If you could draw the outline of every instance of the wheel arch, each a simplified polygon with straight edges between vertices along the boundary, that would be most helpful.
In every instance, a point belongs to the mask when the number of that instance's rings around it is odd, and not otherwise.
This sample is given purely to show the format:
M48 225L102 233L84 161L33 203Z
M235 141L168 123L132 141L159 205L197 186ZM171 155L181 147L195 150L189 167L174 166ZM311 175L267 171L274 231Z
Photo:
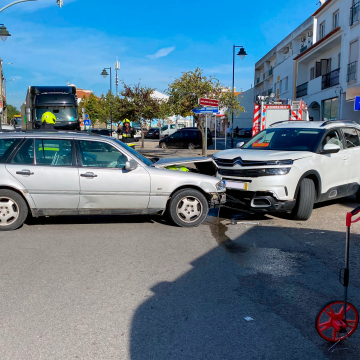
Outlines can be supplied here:
M183 185L181 186L180 186L174 190L172 192L169 196L166 204L166 208L167 210L170 201L174 194L179 191L185 189L191 189L196 190L203 194L209 203L210 203L211 199L211 195L210 194L205 192L202 188L195 185Z
M296 188L295 193L294 199L296 200L298 195L301 183L303 179L308 178L312 180L313 180L315 186L316 196L315 202L317 202L320 200L321 194L321 177L319 173L315 170L309 170L303 174L299 180Z
M8 190L13 191L20 195L24 200L27 205L29 213L31 213L31 207L28 200L24 195L24 193L20 190L14 187L2 185L0 185L0 190Z

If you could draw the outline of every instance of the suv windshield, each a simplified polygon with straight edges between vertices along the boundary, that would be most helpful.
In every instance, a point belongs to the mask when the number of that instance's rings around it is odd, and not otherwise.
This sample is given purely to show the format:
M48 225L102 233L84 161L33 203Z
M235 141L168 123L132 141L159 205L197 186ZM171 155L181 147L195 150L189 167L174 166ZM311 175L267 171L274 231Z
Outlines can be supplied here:
M134 156L140 160L147 165L150 166L152 165L152 162L148 159L136 151L119 140L118 139L114 139L114 141L116 141L121 146L125 148L125 146L127 151L128 151Z
M55 116L57 120L57 122L71 122L78 121L78 116L77 109L75 108L67 108L63 107L65 108L55 108L57 109L49 108L36 108L35 111L35 117L36 115L35 121L41 121L42 116L45 112L49 111L53 113Z
M324 132L324 129L279 128L270 128L263 131L250 140L249 142L242 146L242 149L265 150L274 150L297 151L308 151L315 152L318 144Z

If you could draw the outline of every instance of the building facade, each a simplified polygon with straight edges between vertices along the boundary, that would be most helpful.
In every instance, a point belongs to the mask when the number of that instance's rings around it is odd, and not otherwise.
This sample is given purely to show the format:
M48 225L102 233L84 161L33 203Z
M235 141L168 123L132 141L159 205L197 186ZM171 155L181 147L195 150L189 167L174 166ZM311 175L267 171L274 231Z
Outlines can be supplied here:
M294 58L296 78L296 99L302 98L308 105L310 119L317 120L328 120L345 119L360 122L360 113L354 111L354 102L355 96L360 96L359 68L359 47L360 35L359 0L327 0L313 15L313 44L300 54Z
M360 96L360 90L359 73L360 69L359 60L360 20L359 12L360 0L327 0L305 21L283 40L272 49L255 64L254 93L254 99L260 95L267 96L273 93L278 100L304 100L308 107L310 121L345 119L360 122L360 113L354 111L354 102L355 96Z

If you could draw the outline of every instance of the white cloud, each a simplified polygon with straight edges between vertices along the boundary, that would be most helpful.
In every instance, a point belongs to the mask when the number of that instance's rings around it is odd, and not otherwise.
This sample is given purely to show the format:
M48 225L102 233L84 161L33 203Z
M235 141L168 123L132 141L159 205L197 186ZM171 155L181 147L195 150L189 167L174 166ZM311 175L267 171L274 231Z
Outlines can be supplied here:
M152 59L157 59L159 58L168 56L171 52L175 50L175 47L167 47L165 48L159 49L156 53L152 55L148 55L147 58Z

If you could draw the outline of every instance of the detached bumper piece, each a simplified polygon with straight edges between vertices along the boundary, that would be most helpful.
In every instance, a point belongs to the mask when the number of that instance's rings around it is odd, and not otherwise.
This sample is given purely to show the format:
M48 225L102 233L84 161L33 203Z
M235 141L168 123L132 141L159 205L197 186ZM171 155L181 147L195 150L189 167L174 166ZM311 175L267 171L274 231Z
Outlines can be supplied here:
M217 207L226 203L226 194L225 192L223 193L211 193L210 207Z
M227 205L230 207L236 208L241 210L242 209L253 212L260 212L264 213L269 212L285 211L289 211L293 209L296 204L296 200L288 201L281 201L275 198L273 194L269 192L258 192L235 190L227 189Z

